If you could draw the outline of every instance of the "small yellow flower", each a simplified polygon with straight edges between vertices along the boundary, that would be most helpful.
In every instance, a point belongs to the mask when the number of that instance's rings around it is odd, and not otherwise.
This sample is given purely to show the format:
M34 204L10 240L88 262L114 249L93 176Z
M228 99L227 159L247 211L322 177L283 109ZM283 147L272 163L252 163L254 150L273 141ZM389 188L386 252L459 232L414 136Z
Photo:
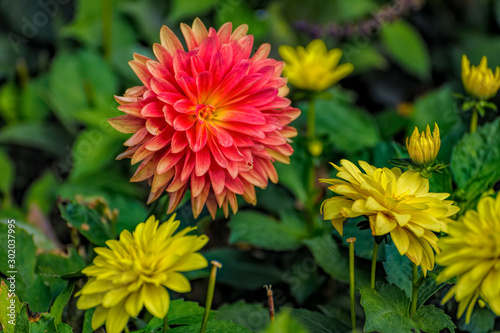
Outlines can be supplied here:
M416 165L421 166L425 166L427 167L432 165L438 154L441 144L441 143L438 125L435 123L434 131L431 136L430 128L428 124L425 132L419 133L417 126L410 138L407 137L406 142L406 146L409 154L412 160Z
M436 279L440 283L457 276L457 284L451 288L442 300L443 304L454 296L459 305L457 314L460 318L467 309L466 320L468 324L476 302L480 296L479 304L484 306L484 302L488 303L491 309L496 315L500 317L500 194L495 198L485 197L480 200L476 211L468 210L459 222L449 226L449 236L441 238L438 243L442 251L436 258L437 263L446 267Z
M438 237L432 232L446 231L448 223L453 221L448 218L458 212L459 208L453 205L453 201L444 200L450 195L446 193L429 193L429 181L421 177L418 172L412 171L403 172L398 168L376 168L363 161L358 162L365 173L361 172L353 163L347 160L341 160L341 167L331 163L338 170L337 177L342 179L321 179L321 181L333 185L328 188L339 195L325 200L321 208L325 220L330 220L339 233L343 234L343 222L348 218L363 216L368 217L373 236L381 236L390 233L392 240L401 255L405 255L414 263L421 266L424 275L434 267L434 251L439 252L437 244Z
M279 46L279 53L286 63L283 72L284 76L288 77L290 83L300 89L319 91L323 91L351 73L354 68L352 64L347 63L337 66L342 55L342 51L337 48L328 51L323 40L317 39L310 42L306 48L299 46L296 50L290 46L285 45Z
M470 66L470 62L466 55L462 55L462 82L467 93L481 100L488 100L496 95L500 87L500 68L496 66L495 74L493 74L492 70L487 67L487 60L486 56L483 56L478 67Z
M208 264L206 260L198 251L209 241L207 236L185 235L196 228L190 227L184 229L173 235L179 226L180 221L175 221L175 214L168 220L160 225L153 215L144 223L140 223L136 228L133 234L126 230L121 232L119 240L110 240L105 243L109 248L100 247L95 249L97 256L93 261L94 265L85 268L81 271L91 278L75 296L80 296L77 302L77 307L82 310L89 309L97 306L92 319L92 328L95 330L106 322L106 332L111 333L118 333L124 329L130 317L136 317L144 306L155 317L164 318L169 310L170 298L166 288L179 292L189 292L191 288L189 280L180 273L205 268Z

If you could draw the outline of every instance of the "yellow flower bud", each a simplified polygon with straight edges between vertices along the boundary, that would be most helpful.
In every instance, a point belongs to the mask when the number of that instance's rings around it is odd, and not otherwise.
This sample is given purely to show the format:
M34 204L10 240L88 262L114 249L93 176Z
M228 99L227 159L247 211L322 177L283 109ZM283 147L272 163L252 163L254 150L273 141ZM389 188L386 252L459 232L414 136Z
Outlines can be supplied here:
M474 66L470 66L470 61L464 54L462 57L462 74L461 74L464 87L467 93L481 100L488 100L496 95L500 87L500 70L497 65L494 75L492 70L487 67L487 60L486 56L483 56L478 67Z
M406 146L409 154L412 160L416 165L421 166L431 166L438 154L441 144L439 130L438 126L435 122L435 127L431 136L430 128L428 124L425 132L419 133L417 126L413 133L410 137L406 139Z
M285 66L283 70L283 75L287 77L290 83L297 88L306 90L319 91L325 90L339 81L351 73L355 67L350 63L338 65L340 59L342 55L342 51L339 48L328 50L323 40L317 39L310 42L306 48L300 46L296 49L290 46L284 45L280 46L279 53L285 62Z

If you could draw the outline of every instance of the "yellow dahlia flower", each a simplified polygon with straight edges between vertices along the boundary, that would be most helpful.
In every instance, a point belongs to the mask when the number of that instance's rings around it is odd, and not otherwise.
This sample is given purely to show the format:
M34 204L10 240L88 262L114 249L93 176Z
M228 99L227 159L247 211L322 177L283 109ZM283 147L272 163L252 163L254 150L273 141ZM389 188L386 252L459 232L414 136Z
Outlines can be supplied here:
M95 330L106 322L106 329L108 333L114 333L121 332L125 327L130 317L136 317L144 306L155 317L164 318L168 312L170 300L166 287L177 292L189 292L191 288L189 280L180 273L205 268L208 264L206 260L198 251L209 241L207 236L185 235L196 228L192 227L186 228L173 235L179 226L180 222L175 220L175 214L168 220L160 225L153 215L147 221L138 225L133 233L126 230L121 233L119 240L110 240L106 242L108 248L100 247L95 249L97 256L93 261L94 265L85 268L82 272L91 278L75 296L80 296L77 302L77 307L83 310L92 308L97 306L92 319L92 328Z
M283 72L284 76L288 77L290 83L300 89L319 91L323 91L351 73L354 68L352 64L347 63L337 66L342 55L342 51L338 49L327 50L325 43L321 39L317 39L310 42L306 48L299 46L296 50L290 46L285 45L279 46L279 53L286 63Z
M417 171L407 171L403 173L399 168L376 168L363 161L358 161L365 174L349 160L341 160L341 167L331 163L338 170L337 177L342 179L321 179L321 181L332 185L328 188L339 195L325 200L322 205L321 210L325 220L330 220L337 231L342 235L343 231L343 222L348 218L363 216L368 217L373 236L381 236L390 233L392 239L400 254L405 255L414 263L421 266L424 275L434 267L434 251L439 252L437 244L438 237L432 232L446 231L451 216L459 211L458 207L452 205L453 201L444 200L450 195L446 193L429 193L429 180L421 177Z
M462 55L462 80L465 90L471 95L481 100L488 100L496 95L500 87L500 70L497 66L494 75L493 71L487 67L487 60L486 56L483 56L478 67L471 66L469 60L466 55Z
M438 264L446 267L436 280L442 282L457 276L457 284L450 289L441 302L446 302L454 296L459 305L457 314L460 318L467 309L466 322L469 322L474 306L479 297L488 304L494 313L500 316L500 194L495 198L485 197L480 200L476 211L468 210L458 223L451 224L448 230L449 236L441 238L438 243L442 251L436 258Z
M434 130L431 136L430 128L428 124L425 132L419 133L417 126L413 133L410 137L406 139L406 146L411 159L416 165L421 166L425 166L427 167L432 165L438 154L441 144L441 143L438 125L435 123Z

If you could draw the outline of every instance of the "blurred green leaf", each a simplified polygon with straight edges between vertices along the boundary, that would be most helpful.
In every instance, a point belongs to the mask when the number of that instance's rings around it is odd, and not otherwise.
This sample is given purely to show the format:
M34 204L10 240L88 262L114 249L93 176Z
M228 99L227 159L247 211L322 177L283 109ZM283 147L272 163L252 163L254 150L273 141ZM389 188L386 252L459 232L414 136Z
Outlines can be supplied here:
M71 226L76 229L91 242L99 246L105 246L106 241L114 238L110 225L104 223L97 212L84 205L72 202L62 202L58 205L61 213L61 217Z
M386 58L375 48L369 45L362 45L365 47L356 47L355 43L351 44L348 42L341 44L341 46L344 52L344 57L342 61L352 63L354 66L354 73L358 74L370 71L376 69L382 70L388 68L388 63Z
M206 325L205 333L218 333L222 332L229 333L249 333L253 332L241 326L231 322L227 321L217 321L213 320L208 322L207 327ZM196 333L200 332L201 323L187 326L181 326L169 329L170 332L175 333Z
M307 166L311 163L306 155L304 150L296 147L296 145L293 145L295 152L290 158L290 164L277 163L274 165L279 176L279 182L285 186L303 203L307 202L308 198L308 193L305 182L299 180L308 179L309 168Z
M318 312L312 311L305 309L292 309L290 313L293 318L297 319L300 324L306 329L306 332L315 333L343 333L349 331L349 328L339 321L333 318L328 317ZM289 331L291 333L294 331Z
M0 86L0 114L7 124L10 125L16 123L19 119L18 105L19 101L20 95L19 89L13 81L8 81Z
M419 33L413 26L402 20L398 20L386 25L382 28L381 35L382 40L390 56L400 65L406 70L422 79L428 79L430 76L431 66L429 53L426 45Z
M453 98L451 86L443 86L423 96L416 101L414 105L414 110L412 114L412 118L413 122L408 123L407 134L411 134L416 126L421 131L425 130L426 126L429 125L432 131L434 127L434 123L437 123L440 130L440 135L444 136L456 126L458 126L460 121L459 112L456 100Z
M0 192L4 194L4 195L8 195L10 191L14 181L15 177L15 167L9 156L2 150L0 148Z
M300 324L298 320L291 316L291 309L283 309L276 315L275 319L266 329L261 331L263 333L307 333L309 332Z
M42 98L43 94L42 92L44 88L48 85L48 77L45 75L43 75L30 80L27 85L22 91L21 106L20 110L22 115L26 122L41 122L50 115L50 111L46 103Z
M50 309L50 313L55 319L55 324L58 325L62 323L62 317L64 309L70 299L74 289L75 284L72 280L72 282L69 282L65 289L58 296L55 300Z
M226 22L231 22L234 28L242 24L247 24L249 28L248 33L253 35L256 40L263 38L267 32L268 27L267 25L267 21L263 21L258 18L254 9L245 2L244 1L222 0L214 1L215 5L216 16L215 25L220 26ZM195 0L198 1L206 1L204 0Z
M375 118L380 128L380 132L383 139L387 140L391 140L394 136L396 134L405 128L406 128L409 121L408 117L403 116L394 109L389 109L391 110L386 110L375 114Z
M64 159L65 155L68 151L69 147L68 144L71 140L67 133L57 125L52 124L30 123L18 123L20 124L4 127L0 133L0 143L19 145L42 150Z
M264 214L254 211L244 211L233 216L229 224L231 230L231 234L229 240L229 244L244 243L248 243L257 247L269 250L281 251L294 250L301 246L301 242L308 234L303 221L291 214L284 216L280 222Z
M203 254L209 262L213 260L219 261L223 266L217 273L217 284L224 284L246 290L252 290L261 289L264 284L273 284L281 281L282 277L282 272L272 264L264 261L255 259L249 253L230 248L221 248L219 249L214 249L204 252ZM204 270L209 271L208 268Z
M219 320L230 321L240 325L252 331L257 331L266 327L270 322L268 309L261 305L255 303L249 304L241 300L231 304L226 304L220 307L214 317L215 320Z
M344 152L351 152L375 146L380 140L379 130L371 114L359 108L352 103L345 102L348 98L342 89L335 89L330 90L333 96L331 100L319 99L315 100L316 118L316 131L317 135L326 135L333 144L337 148Z
M467 186L469 182L473 182L475 179L479 179L491 173L495 173L495 177L485 187L493 185L494 181L500 179L497 171L500 164L500 118L489 124L479 127L476 132L467 134L461 139L455 147L451 163L451 167L454 179L458 186L463 189Z
M406 296L410 298L412 290L412 263L407 256L400 254L394 244L386 244L385 247L386 259L383 264L387 276L386 278L388 282L394 284L406 293Z
M0 323L2 324L3 332L6 333L16 333L15 328L15 321L17 313L21 310L21 304L18 298L15 293L9 293L9 287L10 283L5 283L2 279L0 282Z
M73 333L72 327L68 325L63 323L61 323L57 325L57 332L60 333Z
M104 170L106 165L112 162L114 162L116 157L122 149L121 143L121 139L107 135L102 131L98 129L92 129L82 132L76 139L72 149L73 165L70 177L70 180L74 181L78 179L84 179L97 173L101 170Z
M484 308L476 307L472 313L470 321L467 325L465 322L465 316L462 316L459 322L459 329L465 331L473 333L488 333L493 331L495 323L496 316L489 308Z
M225 6L224 1L212 0L193 0L188 2L181 0L172 0L171 3L171 8L168 16L168 20L172 22L176 22L182 19L190 18L199 16L204 14L216 5ZM187 24L191 25L191 21Z
M36 204L44 214L49 214L55 203L56 195L55 196L56 190L59 184L53 172L47 170L43 175L32 183L27 191L24 201L25 207L28 208L33 204Z
M348 258L342 255L332 237L328 234L324 234L324 235L310 239L304 240L303 243L308 247L315 259L318 265L334 279L344 282L349 282Z

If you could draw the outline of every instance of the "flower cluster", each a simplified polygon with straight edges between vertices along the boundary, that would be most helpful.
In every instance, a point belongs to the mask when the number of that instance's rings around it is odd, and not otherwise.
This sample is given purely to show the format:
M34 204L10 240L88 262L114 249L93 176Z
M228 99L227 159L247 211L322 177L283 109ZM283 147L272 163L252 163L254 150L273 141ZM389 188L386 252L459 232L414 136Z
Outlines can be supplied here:
M322 182L330 184L329 189L339 195L325 200L321 208L325 220L331 220L334 227L342 234L343 230L343 222L348 218L363 216L368 217L372 234L378 236L390 234L392 239L400 254L405 255L413 262L421 267L424 274L434 268L434 251L439 252L437 244L438 237L433 232L447 231L447 224L452 221L448 218L458 212L459 208L453 205L453 201L444 200L450 195L446 193L429 193L429 181L421 177L418 172L412 171L403 172L398 168L376 168L363 161L358 162L365 173L361 172L353 163L347 160L341 160L341 167L331 163L338 170L337 179L321 179Z
M441 238L438 243L442 251L436 258L437 263L446 267L438 277L436 282L443 282L457 276L457 284L453 286L445 296L442 302L444 303L454 296L458 304L458 317L462 316L467 309L465 321L469 322L474 307L479 297L488 304L494 313L500 316L500 194L495 199L489 196L481 199L478 204L477 211L468 210L458 223L454 223L448 227L449 236Z
M342 51L337 48L328 51L323 40L317 39L309 43L306 49L300 46L296 49L286 45L280 46L279 53L286 63L283 73L289 80L292 85L300 89L316 91L323 91L351 73L354 68L352 64L348 63L337 66L342 55Z
M172 31L164 25L161 30L161 44L155 44L153 48L156 60L136 54L130 65L144 85L128 89L123 97L117 95L116 99L121 105L117 108L127 114L109 120L111 125L120 132L134 134L124 143L129 148L117 158L131 158L133 164L141 162L131 181L147 180L151 186L151 192L148 202L152 202L166 191L170 197L168 213L173 212L189 188L194 216L198 217L205 204L213 218L220 206L228 216L228 203L235 213L238 207L235 195L241 195L249 203L256 204L255 186L266 188L269 179L276 183L279 179L272 162L289 163L289 157L293 151L289 140L297 134L296 130L287 124L299 116L300 111L290 106L290 100L285 97L289 91L285 78L280 77L284 63L269 58L270 44L262 44L251 58L253 46L253 35L247 35L248 25L241 25L233 31L231 23L226 23L217 32L214 28L207 29L200 20L196 19L191 27L181 23L181 29L187 45L187 51Z
M197 252L209 241L207 236L186 235L195 228L186 228L174 234L179 227L180 221L175 221L175 214L168 220L160 225L153 215L144 223L140 223L132 234L126 230L121 232L119 240L110 240L105 243L109 248L100 247L95 249L97 256L93 262L95 264L86 268L81 271L91 278L86 284L75 296L80 296L77 302L77 307L83 310L96 307L92 320L92 326L94 330L106 323L106 329L108 333L119 333L125 328L129 318L137 316L144 305L150 313L159 318L165 317L169 309L170 298L166 288L182 293L191 291L190 282L180 273L205 268L208 264L205 258Z

